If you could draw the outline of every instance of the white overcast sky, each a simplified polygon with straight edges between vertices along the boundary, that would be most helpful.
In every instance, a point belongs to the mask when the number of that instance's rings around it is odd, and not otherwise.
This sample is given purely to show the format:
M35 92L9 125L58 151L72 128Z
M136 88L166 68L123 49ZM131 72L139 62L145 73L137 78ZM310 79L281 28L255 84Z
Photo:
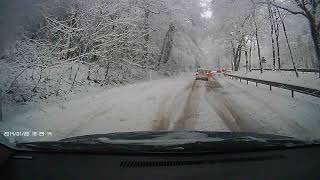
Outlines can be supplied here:
M211 18L212 14L211 8L210 6L211 0L201 0L200 4L204 9L201 15L202 17L207 18Z

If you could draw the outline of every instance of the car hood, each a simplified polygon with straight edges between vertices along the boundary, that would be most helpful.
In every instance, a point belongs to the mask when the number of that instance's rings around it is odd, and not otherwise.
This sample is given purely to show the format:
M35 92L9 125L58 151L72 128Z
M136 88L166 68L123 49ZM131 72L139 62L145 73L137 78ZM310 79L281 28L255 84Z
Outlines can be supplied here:
M91 152L116 153L153 153L217 153L238 152L242 152L262 150L267 150L283 148L287 148L310 145L314 142L306 142L290 137L266 134L235 132L220 132L198 131L159 131L157 132L151 131L145 132L127 132L121 133L99 134L80 136L63 139L59 141L47 141L24 143L17 144L18 147L27 148L34 150L52 151Z

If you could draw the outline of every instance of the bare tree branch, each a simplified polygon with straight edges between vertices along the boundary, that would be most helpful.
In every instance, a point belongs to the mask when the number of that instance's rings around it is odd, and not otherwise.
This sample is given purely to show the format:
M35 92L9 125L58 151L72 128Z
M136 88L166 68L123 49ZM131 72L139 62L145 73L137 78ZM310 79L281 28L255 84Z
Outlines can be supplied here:
M284 10L287 11L292 14L302 15L306 17L307 17L306 13L303 11L295 11L286 7L283 6L279 4L275 4L277 3L270 1L272 0L267 0L265 1L259 1L254 3L259 4L268 4ZM298 6L300 6L299 3Z

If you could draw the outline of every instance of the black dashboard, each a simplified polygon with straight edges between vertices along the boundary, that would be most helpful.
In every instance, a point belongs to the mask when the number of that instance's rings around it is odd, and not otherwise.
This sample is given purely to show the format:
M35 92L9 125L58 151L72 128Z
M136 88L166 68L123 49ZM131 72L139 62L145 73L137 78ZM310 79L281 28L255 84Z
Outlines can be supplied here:
M282 150L276 150L260 152L227 153L213 154L164 154L150 155L138 154L134 155L116 154L88 153L37 152L35 151L13 150L1 145L0 153L1 167L0 174L2 180L42 179L46 180L67 179L75 179L79 180L86 179L148 179L152 180L163 179L247 179L320 179L320 146L314 146Z

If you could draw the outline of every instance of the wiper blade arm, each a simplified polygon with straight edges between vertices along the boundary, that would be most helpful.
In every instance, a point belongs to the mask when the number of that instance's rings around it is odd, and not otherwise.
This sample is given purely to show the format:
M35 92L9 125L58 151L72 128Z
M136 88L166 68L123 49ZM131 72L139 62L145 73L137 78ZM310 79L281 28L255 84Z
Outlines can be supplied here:
M307 145L301 141L292 139L263 139L248 137L240 137L238 138L232 138L224 139L217 141L195 141L191 143L178 144L164 145L156 145L140 143L136 144L129 144L109 143L103 142L97 139L87 139L67 141L42 142L24 143L17 144L17 146L26 148L34 150L53 151L64 151L62 152L70 151L93 152L116 153L186 153L229 152L235 152L255 150L260 150L274 148L281 148L303 145Z

